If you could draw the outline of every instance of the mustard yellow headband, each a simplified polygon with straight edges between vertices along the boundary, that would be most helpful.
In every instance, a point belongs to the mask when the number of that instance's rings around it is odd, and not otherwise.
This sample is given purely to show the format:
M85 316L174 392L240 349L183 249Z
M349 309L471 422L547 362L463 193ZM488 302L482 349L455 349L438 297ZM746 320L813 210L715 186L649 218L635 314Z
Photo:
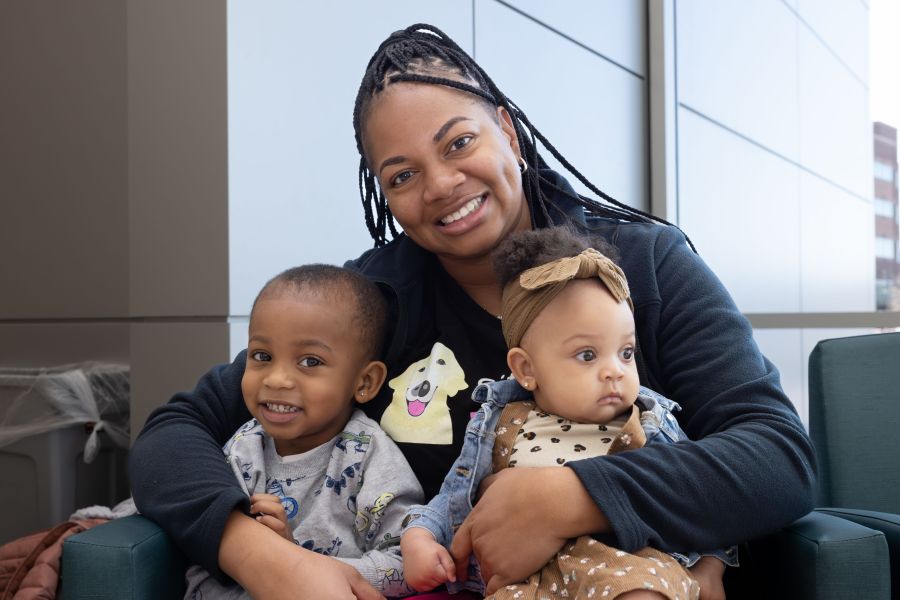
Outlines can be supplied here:
M589 279L595 277L599 278L617 302L627 301L629 306L633 310L627 281L623 272L614 262L593 248L588 248L576 256L562 258L526 270L506 285L502 295L502 331L508 347L511 348L519 345L525 332L540 312L564 289L568 282L574 279Z

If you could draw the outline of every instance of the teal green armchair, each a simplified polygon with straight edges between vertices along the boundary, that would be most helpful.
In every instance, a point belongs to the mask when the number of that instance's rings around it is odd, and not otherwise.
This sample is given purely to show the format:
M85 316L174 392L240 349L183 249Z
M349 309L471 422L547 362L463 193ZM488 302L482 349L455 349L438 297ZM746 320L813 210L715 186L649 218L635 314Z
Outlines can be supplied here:
M818 343L811 354L809 362L809 411L810 433L816 447L819 470L819 486L817 504L821 512L847 519L884 533L889 547L893 598L900 598L900 333L885 333L824 340Z
M742 568L727 570L726 587L729 600L844 600L848 598L887 600L890 594L887 570L888 554L884 536L880 531L824 513L813 512L781 531L742 547ZM144 517L134 516L105 524L69 538L64 544L60 591L62 600L157 600L180 599L184 591L183 579L186 562L159 527Z

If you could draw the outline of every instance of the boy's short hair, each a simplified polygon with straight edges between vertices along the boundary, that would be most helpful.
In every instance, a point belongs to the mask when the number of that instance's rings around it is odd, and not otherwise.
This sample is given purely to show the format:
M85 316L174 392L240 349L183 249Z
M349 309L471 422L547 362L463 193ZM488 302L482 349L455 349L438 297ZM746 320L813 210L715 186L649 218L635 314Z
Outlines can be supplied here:
M387 332L388 309L386 300L376 284L359 273L343 267L325 264L309 264L288 269L269 280L259 293L253 303L252 313L261 299L278 296L283 293L303 294L308 293L324 296L337 302L351 300L355 305L349 317L358 334L361 347L366 348L369 360L380 359Z

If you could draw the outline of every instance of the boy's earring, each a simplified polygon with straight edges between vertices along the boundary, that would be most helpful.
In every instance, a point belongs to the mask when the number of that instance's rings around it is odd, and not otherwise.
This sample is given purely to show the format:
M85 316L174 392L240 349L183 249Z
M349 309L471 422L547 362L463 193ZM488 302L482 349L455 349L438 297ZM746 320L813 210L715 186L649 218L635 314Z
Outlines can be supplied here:
M528 169L528 165L526 161L525 161L523 157L519 156L518 158L519 168L521 173L524 174Z

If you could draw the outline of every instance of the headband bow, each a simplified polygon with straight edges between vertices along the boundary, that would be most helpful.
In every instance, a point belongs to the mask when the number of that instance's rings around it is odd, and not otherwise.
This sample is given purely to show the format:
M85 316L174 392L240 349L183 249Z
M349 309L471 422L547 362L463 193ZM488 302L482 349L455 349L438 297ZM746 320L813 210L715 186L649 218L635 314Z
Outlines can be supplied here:
M568 282L574 279L584 279L599 278L617 302L627 301L629 307L633 310L627 281L623 272L613 261L593 248L588 248L576 256L562 258L528 269L507 284L503 290L502 303L503 314L502 331L508 347L512 348L519 345L525 332L537 316L566 286Z

